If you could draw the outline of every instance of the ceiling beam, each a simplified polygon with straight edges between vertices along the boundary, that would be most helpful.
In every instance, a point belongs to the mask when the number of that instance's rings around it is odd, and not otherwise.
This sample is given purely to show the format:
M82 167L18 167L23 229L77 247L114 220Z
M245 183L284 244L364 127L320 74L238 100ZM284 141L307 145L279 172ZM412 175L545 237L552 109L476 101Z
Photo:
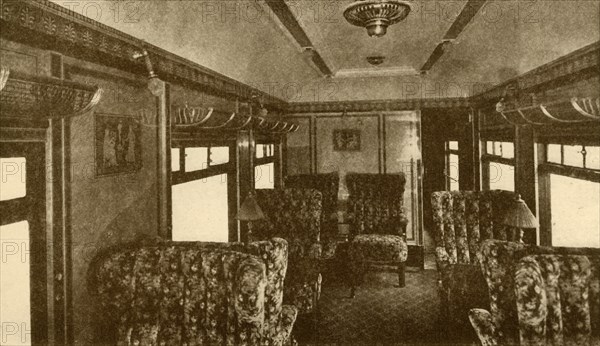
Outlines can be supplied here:
M457 17L449 29L444 37L444 40L451 40L456 39L481 8L485 4L486 0L468 0L461 12Z
M446 45L458 38L460 34L486 2L486 0L468 0L462 10L444 36L442 41L436 47L426 62L421 69L421 73L427 73L441 57L447 49Z
M327 76L331 76L333 73L329 67L316 49L304 30L300 25L296 18L284 0L265 0L265 2L296 41L302 49L311 50L311 59L312 61L323 75Z

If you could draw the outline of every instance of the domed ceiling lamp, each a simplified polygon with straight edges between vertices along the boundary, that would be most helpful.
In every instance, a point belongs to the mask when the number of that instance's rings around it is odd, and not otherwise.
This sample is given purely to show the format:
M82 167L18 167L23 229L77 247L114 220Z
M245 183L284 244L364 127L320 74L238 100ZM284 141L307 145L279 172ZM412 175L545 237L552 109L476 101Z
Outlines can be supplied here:
M387 31L387 27L403 20L411 12L411 7L410 2L398 0L360 0L352 3L347 6L343 13L344 16L349 23L356 26L365 27L369 36L374 37L380 37L385 35Z

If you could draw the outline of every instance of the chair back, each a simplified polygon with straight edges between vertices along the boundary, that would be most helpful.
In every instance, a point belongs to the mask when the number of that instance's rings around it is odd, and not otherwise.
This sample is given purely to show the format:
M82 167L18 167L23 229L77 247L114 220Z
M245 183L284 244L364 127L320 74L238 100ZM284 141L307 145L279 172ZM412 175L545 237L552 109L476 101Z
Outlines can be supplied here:
M289 256L294 257L298 256L302 257L307 256L312 246L319 242L322 204L322 196L319 191L312 189L302 189L290 188L286 189L256 189L256 199L266 218L252 223L252 240L261 240L279 237L288 241Z
M476 264L478 251L482 241L488 239L496 239L514 241L519 241L520 231L514 228L502 226L501 222L509 205L514 202L516 196L514 192L499 190L489 191L443 191L433 192L431 197L433 221L433 231L438 265L442 266L450 264Z
M393 174L374 174L348 173L345 178L347 187L349 192L349 205L352 216L353 224L351 228L353 235L362 234L392 234L404 236L407 222L403 209L403 197L406 180L403 173Z
M98 300L100 311L99 318L104 334L115 333L108 337L113 344L207 344L224 345L244 343L257 344L263 342L264 306L267 281L265 262L260 257L246 253L217 249L204 248L193 243L160 242L153 245L138 245L122 246L104 251L95 258L90 270L90 288Z
M592 262L598 261L597 257L600 256L600 249L594 248L552 247L529 245L521 243L489 239L482 242L478 256L482 271L489 290L490 300L490 311L492 322L495 326L496 338L501 344L519 343L519 330L514 275L518 261L525 256L542 254L555 255L579 255L588 257ZM591 325L596 336L600 330L600 294L598 269L595 268L592 277L595 283L591 285L590 295Z
M339 175L337 171L332 173L310 174L302 174L287 176L285 179L285 187L288 188L314 189L319 191L322 196L321 233L321 240L334 238L337 234L337 219L332 216L336 216L338 205Z
M600 255L593 256L573 255L533 255L524 257L517 263L515 274L515 287L519 325L519 332L521 345L589 345L592 337L592 320L590 310L595 309L595 324L598 317L598 272L600 268Z
M246 244L239 242L194 242L193 246L203 249L234 251L256 255L264 261L266 271L267 285L265 291L265 312L263 330L263 335L266 339L271 341L275 340L279 337L278 330L282 323L282 316L284 288L284 279L286 276L288 265L288 246L287 241L281 238L273 238L268 240L256 241ZM183 242L171 242L178 244L187 244Z

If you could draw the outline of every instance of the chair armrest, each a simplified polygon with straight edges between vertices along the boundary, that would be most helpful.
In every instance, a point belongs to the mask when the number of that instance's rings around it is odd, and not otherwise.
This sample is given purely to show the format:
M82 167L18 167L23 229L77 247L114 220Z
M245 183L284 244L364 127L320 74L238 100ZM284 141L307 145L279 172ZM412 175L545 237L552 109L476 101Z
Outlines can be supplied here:
M478 336L482 346L498 346L498 339L496 335L496 329L491 316L490 312L484 309L471 309L469 313L469 319L475 331Z

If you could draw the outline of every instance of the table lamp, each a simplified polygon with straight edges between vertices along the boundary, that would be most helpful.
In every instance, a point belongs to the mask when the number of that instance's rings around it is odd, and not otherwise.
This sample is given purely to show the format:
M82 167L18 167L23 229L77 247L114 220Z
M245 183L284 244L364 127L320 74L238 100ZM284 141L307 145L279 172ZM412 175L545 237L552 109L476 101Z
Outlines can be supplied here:
M246 221L248 224L247 240L249 241L251 239L252 229L252 221L260 220L265 218L264 214L257 202L254 193L250 192L240 207L236 216L236 219L242 221Z
M520 229L520 242L523 242L523 228L535 228L539 227L538 221L526 204L521 198L518 194L514 202L510 204L503 220L503 225L514 227Z

